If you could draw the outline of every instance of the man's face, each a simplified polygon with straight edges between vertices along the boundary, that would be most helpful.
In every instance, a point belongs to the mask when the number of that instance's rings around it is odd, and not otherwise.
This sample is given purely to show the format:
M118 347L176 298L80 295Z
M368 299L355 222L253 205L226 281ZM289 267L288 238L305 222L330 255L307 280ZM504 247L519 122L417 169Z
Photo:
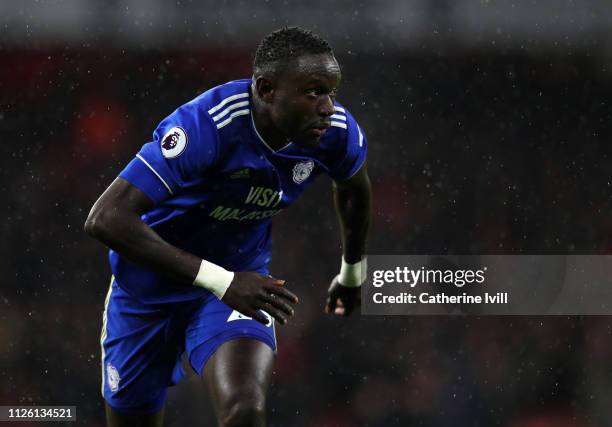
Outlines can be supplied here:
M335 58L329 54L304 55L293 62L274 82L274 95L270 104L270 115L275 126L295 144L306 147L316 147L321 137L330 124L330 116L335 113L333 104L341 78L340 68Z

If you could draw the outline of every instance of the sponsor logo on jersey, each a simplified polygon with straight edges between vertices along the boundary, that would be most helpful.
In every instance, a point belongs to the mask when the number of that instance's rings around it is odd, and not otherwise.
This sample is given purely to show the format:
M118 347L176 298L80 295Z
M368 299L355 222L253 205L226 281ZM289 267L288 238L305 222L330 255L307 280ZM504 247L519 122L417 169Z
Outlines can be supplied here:
M244 209L227 207L220 205L210 212L209 216L219 221L236 220L240 222L247 220L260 220L271 217L281 212L283 209L275 209L259 211L253 211Z
M180 155L185 150L188 141L186 132L182 128L178 127L173 127L165 134L161 141L162 154L166 158L174 158Z
M268 188L256 186L251 186L245 200L245 204L250 204L262 207L274 207L278 205L282 199L283 191L278 191Z
M255 186L251 186L243 204L248 205L246 209L229 207L221 205L216 206L210 213L209 216L219 221L236 220L240 222L247 220L261 220L276 215L283 210L276 207L282 202L283 191L277 191L270 188ZM254 206L263 208L277 208L276 209L259 210L247 209Z
M253 320L252 317L247 316L241 313L236 310L233 310L225 323L238 320ZM264 326L270 327L272 324L273 318L266 312L262 310L260 310L262 314L264 314L268 320L267 324Z
M293 179L296 184L300 184L306 180L310 175L314 167L314 162L311 160L307 160L309 161L300 162L295 165L293 169Z
M107 378L107 382L111 391L114 392L118 391L120 381L121 379L118 371L112 364L108 363L106 368Z

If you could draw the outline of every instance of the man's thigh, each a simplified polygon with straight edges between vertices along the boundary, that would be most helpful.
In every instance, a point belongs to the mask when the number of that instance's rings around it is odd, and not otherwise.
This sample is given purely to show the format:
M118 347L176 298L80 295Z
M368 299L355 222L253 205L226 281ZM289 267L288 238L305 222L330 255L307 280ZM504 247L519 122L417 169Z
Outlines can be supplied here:
M226 342L220 346L206 364L202 376L208 386L219 424L223 426L263 426L266 422L266 395L270 381L274 358L274 353L268 345L256 340L248 338L239 338Z
M185 344L191 366L198 375L202 377L202 370L209 360L224 343L241 338L247 338L265 344L270 350L273 355L276 350L275 323L273 318L264 312L269 321L266 325L243 315L237 311L232 309L212 294L192 315L187 328Z
M180 357L184 350L184 341L186 322L181 325L180 312L171 305L164 306L144 304L130 296L113 281L105 305L101 342L102 348L102 393L108 405L118 414L133 416L154 414L160 412L165 403L168 386L176 384L184 376L180 364Z
M265 398L270 379L276 346L274 319L266 313L269 320L266 325L243 315L229 307L212 294L193 316L187 329L186 345L191 365L195 372L204 379L208 385L217 417L220 426L256 426L265 425Z

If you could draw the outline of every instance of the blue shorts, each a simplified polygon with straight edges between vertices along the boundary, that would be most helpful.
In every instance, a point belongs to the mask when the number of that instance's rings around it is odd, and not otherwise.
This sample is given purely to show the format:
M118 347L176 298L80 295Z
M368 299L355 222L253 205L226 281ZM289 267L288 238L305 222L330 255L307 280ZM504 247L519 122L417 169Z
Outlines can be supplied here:
M270 320L267 326L242 315L229 307L212 294L202 299L164 304L145 304L128 294L113 279L106 298L101 339L102 353L102 395L109 405L119 413L132 414L147 414L159 411L165 404L167 387L178 383L184 375L181 365L181 357L186 351L192 368L199 376L207 361L222 343L240 337L247 337L264 342L276 351L274 319L265 313Z

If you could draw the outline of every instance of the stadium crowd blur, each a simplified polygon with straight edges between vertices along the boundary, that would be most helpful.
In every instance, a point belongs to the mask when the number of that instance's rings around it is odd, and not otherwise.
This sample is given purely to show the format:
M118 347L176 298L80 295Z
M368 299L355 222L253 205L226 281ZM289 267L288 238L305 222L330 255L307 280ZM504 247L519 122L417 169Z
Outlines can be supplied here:
M389 54L337 52L345 76L338 98L360 122L369 139L369 168L374 188L374 215L369 253L541 253L610 253L611 200L610 136L612 75L601 58L582 53L536 50L523 52L498 50L474 53L428 50ZM249 76L251 50L213 49L133 52L115 48L45 46L26 49L3 49L0 71L2 154L2 286L0 290L0 404L77 404L78 425L103 426L99 340L103 302L110 276L105 249L81 231L91 204L150 136L157 123L173 109L208 88L225 81ZM301 300L295 320L278 330L279 350L269 400L271 426L427 426L590 427L612 425L612 320L607 317L358 317L335 320L322 314L327 286L339 267L340 246L329 181L322 179L296 206L275 218L273 274L284 279ZM212 410L197 377L190 373L181 386L172 388L167 414L168 425L211 425Z

